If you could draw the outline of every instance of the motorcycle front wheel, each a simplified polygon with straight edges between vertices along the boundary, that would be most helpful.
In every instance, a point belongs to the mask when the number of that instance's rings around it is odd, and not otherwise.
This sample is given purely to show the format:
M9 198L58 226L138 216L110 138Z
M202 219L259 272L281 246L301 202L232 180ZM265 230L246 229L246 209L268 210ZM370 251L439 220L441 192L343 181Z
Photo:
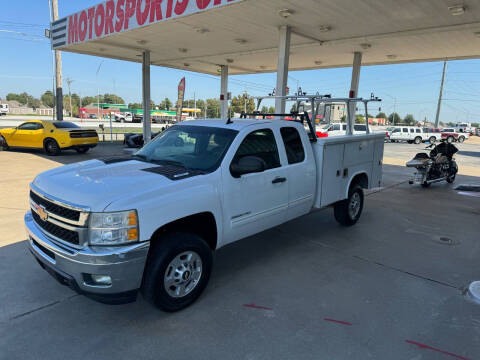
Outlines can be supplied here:
M451 184L452 183L455 181L456 175L457 174L453 174L453 175L448 176L446 180L447 182Z

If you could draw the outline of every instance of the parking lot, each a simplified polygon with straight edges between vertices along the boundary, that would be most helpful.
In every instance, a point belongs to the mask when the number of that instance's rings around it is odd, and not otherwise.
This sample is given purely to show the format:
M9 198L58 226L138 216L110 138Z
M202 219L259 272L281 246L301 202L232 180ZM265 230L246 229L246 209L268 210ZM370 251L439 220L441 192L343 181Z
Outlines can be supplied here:
M28 205L28 184L37 173L59 165L121 152L121 145L102 144L87 155L77 155L74 151L55 158L25 151L0 152L0 168L2 172L0 202L0 270L3 275L0 279L0 359L110 359L114 358L179 359L430 359L478 359L480 352L480 306L464 295L469 282L480 279L479 261L480 257L479 231L480 197L459 194L454 188L457 184L480 184L480 140L473 138L460 146L457 162L461 172L453 186L443 182L426 189L407 185L412 170L404 167L405 162L426 145L385 144L384 187L368 194L365 211L359 223L351 228L342 228L335 222L332 209L322 210L221 249L216 253L214 270L208 289L194 305L179 313L169 314L153 309L140 296L136 303L118 306L101 305L77 294L57 283L39 267L26 248L23 226L23 214Z

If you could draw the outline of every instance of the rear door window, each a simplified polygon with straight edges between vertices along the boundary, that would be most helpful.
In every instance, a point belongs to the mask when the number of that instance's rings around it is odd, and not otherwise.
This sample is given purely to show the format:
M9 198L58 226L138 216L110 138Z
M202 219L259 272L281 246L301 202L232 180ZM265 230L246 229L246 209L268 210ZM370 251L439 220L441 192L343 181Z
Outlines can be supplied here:
M289 164L294 164L303 162L305 158L305 153L301 139L300 135L296 129L292 127L285 127L280 130L285 147L288 161Z
M416 129L416 133L421 133L421 129Z
M408 133L408 128L403 128L403 132L405 133Z

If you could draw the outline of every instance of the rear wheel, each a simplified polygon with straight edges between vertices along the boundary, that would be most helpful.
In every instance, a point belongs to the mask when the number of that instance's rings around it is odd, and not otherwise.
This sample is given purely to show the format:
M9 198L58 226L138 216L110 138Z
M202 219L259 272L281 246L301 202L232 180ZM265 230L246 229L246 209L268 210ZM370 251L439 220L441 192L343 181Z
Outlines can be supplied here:
M202 293L208 283L212 267L213 260L212 251L200 237L189 233L172 233L166 235L151 249L145 270L142 287L142 292L146 300L155 306L165 311L171 312L178 311L192 304Z
M61 150L56 140L52 139L49 139L45 141L44 148L46 153L51 156L55 156L59 154Z
M431 144L435 144L436 142L436 138L433 136L429 138L429 143Z
M354 185L349 192L349 197L345 200L338 202L334 205L334 214L335 218L341 225L346 226L351 226L355 224L359 219L361 215L363 209L364 203L364 196L363 189L358 185Z
M83 154L89 151L91 149L88 147L81 147L74 149L78 152L76 153Z
M458 139L459 144L460 143L463 143L465 141L465 137L464 136L460 136Z
M421 137L417 137L414 139L414 143L418 145L419 144L422 142L422 138Z
M5 151L9 149L9 147L4 137L0 135L0 150L4 150Z

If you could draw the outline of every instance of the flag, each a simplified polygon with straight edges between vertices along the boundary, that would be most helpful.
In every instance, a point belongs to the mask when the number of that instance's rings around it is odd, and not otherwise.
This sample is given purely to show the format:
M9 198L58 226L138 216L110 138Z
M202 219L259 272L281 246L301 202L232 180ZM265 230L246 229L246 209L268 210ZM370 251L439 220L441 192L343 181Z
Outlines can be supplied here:
M182 115L184 99L185 89L185 77L183 77L180 82L178 86L178 98L176 108L177 113L176 114L176 121L179 122L182 120Z

